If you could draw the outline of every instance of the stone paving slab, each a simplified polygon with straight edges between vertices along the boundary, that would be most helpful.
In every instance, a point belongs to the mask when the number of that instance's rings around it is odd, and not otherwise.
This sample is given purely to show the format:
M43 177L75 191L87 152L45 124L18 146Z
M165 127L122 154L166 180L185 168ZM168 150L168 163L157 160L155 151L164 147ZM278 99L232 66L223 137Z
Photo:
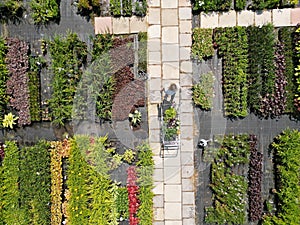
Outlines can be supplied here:
M148 28L147 35L148 33L148 37L149 39L158 38L158 39L161 38L161 26L159 25L150 25Z
M178 6L181 7L186 6L191 7L191 3L190 0L179 0Z
M164 175L163 173L164 177L165 183L170 184L181 184L181 168L178 168L178 166L176 167L165 167L164 170Z
M161 52L161 39L159 38L155 39L148 40L147 47L149 52L154 52L152 51Z
M161 8L177 8L178 6L178 1L174 0L162 0L161 3Z
M243 11L237 12L237 25L240 26L250 26L254 24L254 13L253 11L245 10Z
M183 225L195 225L195 219L193 218L187 218L189 219L185 218L183 220Z
M148 16L148 23L151 25L156 24L160 24L161 22L160 17L161 9L159 8L149 8L148 11L149 9Z
M157 51L153 52L149 52L148 55L148 64L151 65L155 65L159 64L159 63L161 59L161 52Z
M172 185L166 184L168 185L164 185L165 195L164 193L165 202L181 202L181 198L182 194L181 189L181 185Z
M165 220L164 219L164 208L154 208L154 220L161 221Z
M188 179L184 178L186 179L182 179L182 191L195 191L194 182L194 180L189 178Z
M203 28L213 28L218 27L219 21L219 16L217 12L213 12L209 13L201 13L200 16L200 27Z
M195 201L195 193L193 192L183 192L182 195L182 204L187 205L193 205Z
M183 166L190 165L194 165L194 156L195 155L191 154L191 152L181 152L181 165Z
M236 11L230 10L232 11L227 12L223 12L219 14L219 21L218 26L221 27L231 27L236 26L236 20L237 14L236 16Z
M189 47L180 47L180 59L183 60L190 60L191 56L190 58L191 51L191 48Z
M165 203L165 209L164 207L165 211L165 220L181 220L182 218L182 213L181 204L177 203ZM175 223L173 221L172 225ZM167 223L167 222L168 221L164 222Z
M179 62L167 62L163 64L162 68L164 76L163 79L179 79Z
M181 164L180 159L180 151L178 151L178 153L176 157L172 157L164 158L163 163L164 161L164 168L169 167L177 168L178 169L174 171L178 172L176 171L180 172L180 168Z
M149 101L151 104L158 103L156 104L161 103L161 96L160 91L154 91L150 90L149 97ZM152 141L154 141L153 139Z
M162 48L162 61L165 62L179 62L179 48L178 44L169 44L163 43ZM180 67L177 67L177 71L178 69ZM179 70L178 73L179 75Z
M188 140L186 139L181 139L181 151L184 152L193 152L194 146L193 140L189 139Z
M154 195L163 195L164 193L164 186L163 182L154 182L154 186L153 191Z
M164 169L157 169L155 170L154 171L153 178L154 182L163 182L164 178Z
M174 20L174 18L178 18L178 9L162 9L161 16L162 19L161 24L163 26L178 26L178 20Z
M155 195L153 198L153 204L155 208L163 208L164 206L164 195Z
M184 166L182 169L182 178L190 178L194 176L194 166Z
M273 9L272 13L273 25L276 27L286 26L287 24L291 24L291 9Z
M188 47L192 45L192 38L191 34L181 34L179 35L180 41L180 46Z
M189 20L180 20L179 24L180 32L181 33L188 33L190 34L192 30L192 22Z
M190 61L182 61L180 65L180 72L185 73L190 73L190 75L193 71L193 69L192 62Z
M165 221L165 225L182 225L182 221Z
M255 14L255 25L257 26L261 26L272 22L271 17L272 19L272 11L270 10L265 10L263 11L256 11Z
M179 9L179 20L191 20L192 18L192 11L191 7L182 7L180 8Z
M296 9L291 9L291 25L294 26L298 24L299 22L300 24L300 8L294 8Z
M183 207L182 214L183 218L191 218L191 217L193 218L195 211L195 207L190 205L183 205Z
M149 65L148 67L148 71L152 78L160 78L161 76L161 72L162 68L161 65Z
M162 28L162 43L170 44L174 44L178 43L179 37L178 38L179 33L178 31L178 27L166 26Z
M149 7L147 8L156 7L160 7L160 4L161 0L150 0L152 1L148 1L148 5Z

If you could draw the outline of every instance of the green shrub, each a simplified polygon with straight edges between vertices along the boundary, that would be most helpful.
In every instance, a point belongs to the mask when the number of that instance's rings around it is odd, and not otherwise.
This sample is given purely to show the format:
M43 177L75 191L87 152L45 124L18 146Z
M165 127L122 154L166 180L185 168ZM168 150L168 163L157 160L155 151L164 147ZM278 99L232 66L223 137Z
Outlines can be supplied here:
M263 224L270 225L275 224L295 224L295 225L300 223L300 186L299 184L300 176L299 172L300 168L300 133L298 130L294 130L286 129L281 135L277 136L271 146L275 154L276 175L276 195L278 199L277 211L275 216L266 217Z
M38 25L47 24L51 21L58 21L60 16L60 9L59 4L57 0L31 0L30 3L30 5L32 13L32 17L34 21L34 23Z
M87 47L85 43L79 40L78 35L74 33L70 33L65 37L56 36L53 41L48 42L52 63L52 68L54 76L51 84L53 91L51 98L49 101L50 110L51 110L50 114L53 119L53 123L56 125L64 125L67 121L71 120L72 111L73 105L73 98L75 94L77 85L81 78L83 65L86 63L87 53Z
M0 23L7 23L10 21L15 22L20 22L23 15L24 9L23 1L19 0L2 0L0 3Z
M93 18L95 16L100 16L101 10L101 5L100 1L94 0L79 0L77 5L78 13L83 16L88 17L88 19Z
M212 108L214 93L214 83L215 79L213 73L211 72L208 73L200 75L200 82L194 85L193 88L192 98L193 100L195 105L199 106L201 109L205 110L209 110Z
M42 224L46 225L50 224L51 218L50 208L51 196L51 183L50 160L50 150L49 152L50 144L45 141L40 141L32 147L24 147L21 149L20 162L19 183L20 181L20 199L21 207L25 210L26 214L26 224Z
M116 200L115 202L117 214L117 218L120 220L128 219L129 215L128 195L127 188L125 187L118 187L116 191Z
M246 6L246 0L234 0L234 9L237 10L244 10Z
M280 0L252 0L251 9L259 10L266 9L270 9L279 7L280 3Z
M7 49L5 42L5 41L1 36L0 39L0 121L2 121L4 116L6 107L8 102L8 97L6 91L6 82L8 78L8 70L5 62L5 58Z
M213 56L214 52L212 34L213 34L213 30L209 28L196 28L192 30L194 31L193 32L192 36L193 40L192 49L191 48L192 57L201 61L201 60L206 59Z
M295 32L295 36L296 41L295 46L295 73L294 73L296 84L295 83L296 89L295 91L294 102L298 112L300 111L300 37L300 28L296 28L298 29Z

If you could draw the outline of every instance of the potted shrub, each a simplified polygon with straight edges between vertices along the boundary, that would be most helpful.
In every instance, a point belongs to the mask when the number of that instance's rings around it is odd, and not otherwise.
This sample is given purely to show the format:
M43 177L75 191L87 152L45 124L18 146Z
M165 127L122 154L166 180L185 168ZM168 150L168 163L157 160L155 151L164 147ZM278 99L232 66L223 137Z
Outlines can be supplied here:
M167 141L175 141L179 135L180 129L179 125L180 125L179 119L177 117L177 112L174 107L171 107L164 111L164 140Z
M130 114L128 115L130 123L131 129L136 130L134 129L139 129L141 124L141 112L136 109L136 111L135 109L132 113L128 113Z

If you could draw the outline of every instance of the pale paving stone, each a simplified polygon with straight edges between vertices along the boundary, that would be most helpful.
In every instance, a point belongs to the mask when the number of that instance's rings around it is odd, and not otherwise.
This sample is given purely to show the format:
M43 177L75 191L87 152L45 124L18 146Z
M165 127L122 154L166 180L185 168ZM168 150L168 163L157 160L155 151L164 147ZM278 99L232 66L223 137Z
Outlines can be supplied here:
M152 8L150 7L148 11L148 21L149 25L158 24L160 24L161 23L160 18L160 14L161 12L160 8Z
M190 60L191 56L190 58L191 51L191 48L189 47L180 47L180 59L183 60Z
M150 78L161 78L161 65L149 65L148 68L148 73Z
M181 151L184 152L193 152L194 147L193 140L189 138L189 140L183 139L179 140L181 141Z
M164 194L164 187L163 182L154 182L154 186L153 191L154 195L159 195Z
M192 140L193 138L193 134L191 132L192 127L190 126L185 126L181 125L180 130L181 131L180 136L182 139Z
M165 194L164 195L164 199L165 197L164 201L167 202L181 202L181 185L164 185Z
M158 146L154 148L152 146L151 148L154 155L155 156L160 156L161 152L161 143L149 143L154 145L151 146L155 145L154 144Z
M162 20L161 22L162 26L178 26L178 10L176 9L162 9Z
M236 26L236 11L232 10L228 12L224 12L220 13L219 18L219 27L231 27Z
M130 29L129 31L129 17L121 17L119 18L112 18L112 28L113 34L125 34L129 33Z
M153 181L156 182L163 182L164 178L164 169L155 169L153 175Z
M181 113L179 116L179 118L181 126L193 126L193 113Z
M189 47L192 45L192 35L190 34L181 34L179 35L180 39L180 46Z
M161 156L154 155L153 157L154 163L154 168L157 169L163 168L163 158L162 160Z
M185 73L192 73L193 71L193 66L191 61L182 61L180 65L180 72Z
M184 100L191 100L192 98L192 92L191 88L183 87L181 89L181 99Z
M148 117L155 116L157 117L158 115L158 109L157 104L148 104L147 109L148 113ZM153 147L151 146L150 146L151 148Z
M165 225L182 225L182 221L165 221Z
M162 208L154 208L154 220L159 221L163 221L165 216L164 213L164 209Z
M154 51L160 52L161 50L161 39L157 38L158 39L148 39L147 43L147 47L149 52Z
M148 61L149 65L156 65L160 63L161 61L161 53L159 51L155 52L149 51L148 56Z
M184 6L191 7L191 5L190 0L179 0L179 4L178 2L179 6L180 7Z
M164 195L155 195L153 198L153 206L156 208L163 208L164 204Z
M191 20L192 18L192 11L191 7L181 7L183 8L179 8L179 19L182 20Z
M182 218L181 214L182 216L181 204L177 203L165 203L165 220L181 220Z
M263 11L256 11L255 14L255 25L258 26L264 25L268 23L269 23L273 22L271 20L271 10L265 10Z
M163 222L155 221L154 220L153 225L165 225L165 223Z
M182 195L182 203L185 205L194 205L195 203L195 196L194 192L183 192Z
M179 61L179 45L177 44L170 44L162 43L162 61L165 62ZM179 68L178 66L177 70Z
M151 129L149 131L149 141L152 142L158 142L160 139L160 132L159 128L155 129L152 129L152 126Z
M196 225L195 220L194 218L184 218L183 221L183 225Z
M182 179L182 191L193 191L195 190L194 185L194 180L189 178L190 179Z
M149 127L152 129L150 130L156 129L160 129L160 121L159 121L157 116L153 116L149 118Z
M291 9L291 25L294 26L298 24L299 22L300 24L300 8L294 8L296 9Z
M129 33L130 32L131 33L146 32L147 30L147 20L144 18L133 16L130 19L130 25L129 23L130 29Z
M148 39L156 38L160 38L161 34L160 27L161 29L160 25L150 25L148 28Z
M190 165L194 165L194 153L192 152L181 152L181 165L184 166Z
M95 30L95 34L101 34L112 33L112 17L96 17L94 18Z
M170 184L180 184L181 182L181 168L177 167L165 167L164 170L164 177L165 183Z
M195 212L195 207L190 205L183 205L182 210L182 214L183 218L194 218Z
M219 20L219 16L217 12L203 13L203 11L200 15L200 27L203 28L213 28L218 27Z
M180 30L179 28L180 33L187 33L191 34L192 32L192 21L190 20L180 20L179 23Z
M273 21L273 25L276 27L287 26L291 24L291 9L274 9L272 10L273 16L272 14Z
M160 1L162 0L150 0L152 1L148 1L149 8L154 7L159 7L160 5Z
M170 27L166 26L168 27L163 27L162 30L162 43L166 43L175 44L179 42L178 33L178 27Z
M180 86L183 87L188 88L192 88L193 84L193 79L192 74L186 73L180 73ZM181 112L182 110L186 112L191 112L194 110L190 110L193 108L189 109L182 109ZM186 111L187 110L189 111Z
M245 10L243 11L237 12L237 20L238 26L249 26L254 25L254 12L249 10Z
M181 113L189 112L193 112L193 101L191 100L181 100ZM181 80L183 75L181 75L180 79L180 83L182 83ZM188 76L188 75L186 76L190 78L192 76ZM181 84L181 86L185 86L183 85Z
M194 176L194 166L184 166L182 169L182 178L190 178Z
M179 80L179 62L169 62L167 63L163 63L163 79L166 79L171 80L171 79L175 80Z
M177 8L178 6L178 1L176 0L161 0L161 8Z
M160 91L151 91L150 89L150 94L149 99L150 103L161 103L161 95Z
M175 157L164 158L164 168L167 167L175 167L179 168L176 170L180 171L180 152L178 149L178 155Z

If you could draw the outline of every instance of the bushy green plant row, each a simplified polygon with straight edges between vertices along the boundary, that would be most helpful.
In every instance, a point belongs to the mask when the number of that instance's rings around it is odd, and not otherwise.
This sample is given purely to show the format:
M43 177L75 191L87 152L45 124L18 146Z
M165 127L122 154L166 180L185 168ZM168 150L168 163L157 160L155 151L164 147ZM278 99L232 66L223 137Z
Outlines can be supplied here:
M207 223L220 224L245 224L246 218L247 190L248 186L246 177L235 173L233 168L238 165L243 166L244 164L248 164L250 152L249 137L248 135L225 135L222 146L218 151L211 168L211 184L210 186L213 192L213 206L206 208L206 215L205 220Z
M279 8L291 7L295 6L298 2L297 0L256 0L249 1L243 0L233 0L235 1L227 0L194 0L192 1L193 5L193 10L196 12L202 11L206 12L211 11L227 11L231 9L240 10L248 9L253 10L257 10Z
M30 5L32 12L32 17L34 21L35 24L39 25L43 25L47 24L52 21L56 22L57 21L58 21L60 16L59 1L55 0L32 0L30 1Z
M272 144L272 148L274 152L275 156L276 174L276 195L278 199L277 211L275 215L269 215L265 216L263 224L268 225L287 224L291 224L295 225L300 223L300 187L299 183L300 177L299 171L300 169L300 133L298 130L294 130L286 129L283 133L276 137Z
M5 41L1 36L0 38L0 121L2 121L4 116L6 107L8 102L8 97L6 91L6 82L8 78L8 71L7 66L5 62L5 58L7 51L7 47ZM0 126L2 126L2 123L0 123Z

